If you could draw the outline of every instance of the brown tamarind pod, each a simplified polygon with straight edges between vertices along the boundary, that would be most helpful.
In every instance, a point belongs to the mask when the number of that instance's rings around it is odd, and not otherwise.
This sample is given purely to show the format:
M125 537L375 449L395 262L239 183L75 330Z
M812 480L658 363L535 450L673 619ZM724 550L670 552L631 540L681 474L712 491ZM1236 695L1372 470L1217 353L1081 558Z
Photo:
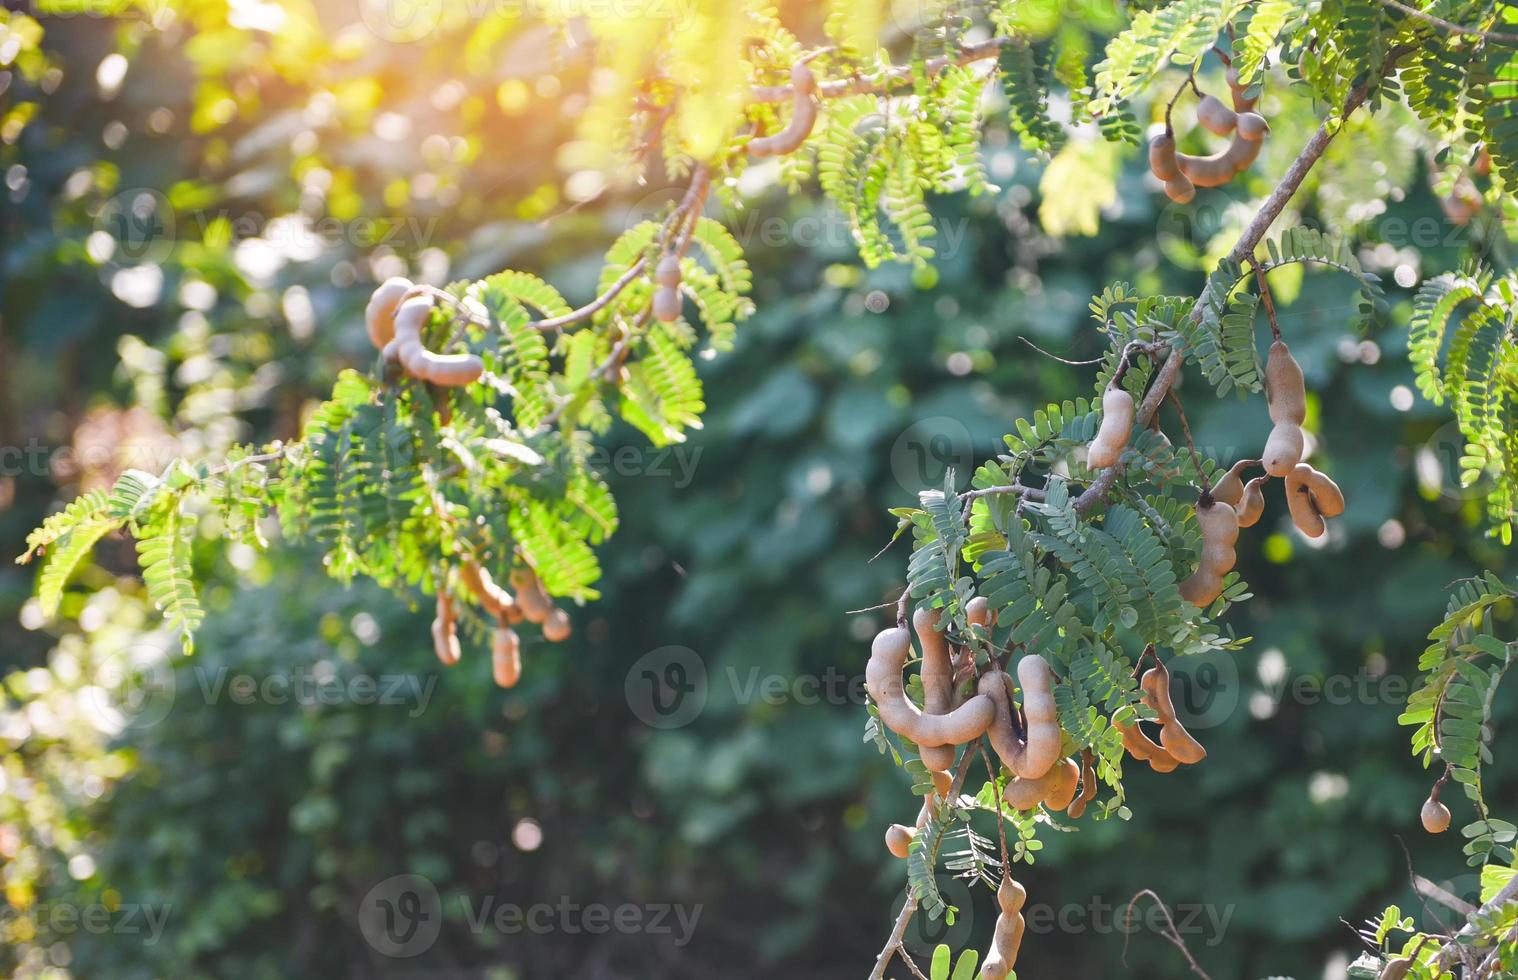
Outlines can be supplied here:
M395 334L392 342L386 345L387 356L394 357L411 377L445 387L455 387L470 384L483 374L483 361L474 354L439 354L424 348L420 334L430 318L433 301L431 295L415 295L402 301L394 317Z
M1004 868L1003 877L997 892L999 914L994 927L992 945L979 973L983 980L1004 980L1011 973L1016 961L1025 930L1025 922L1021 912L1026 900L1026 890L1007 874Z
M656 267L654 279L658 285L677 289L682 283L682 274L680 258L672 252L665 252L661 257Z
M1102 399L1102 418L1096 435L1087 450L1087 465L1092 469L1104 469L1115 464L1128 444L1135 416L1134 398L1115 381L1108 384Z
M1325 517L1337 517L1343 513L1345 506L1343 493L1335 482L1324 473L1309 466L1303 480L1317 510Z
M1284 341L1275 339L1267 355L1264 384L1269 416L1274 423L1290 422L1299 426L1304 423L1306 416L1306 398L1304 373Z
M437 606L436 615L431 627L435 653L442 664L449 667L455 665L461 657L461 646L457 635L454 611L451 602L440 581L437 596Z
M520 640L516 632L502 620L493 634L492 649L492 672L495 683L502 688L511 688L519 681L521 673Z
M1230 65L1226 73L1227 83L1231 92L1233 108L1238 114L1254 110L1258 102L1258 97L1248 97L1249 87L1239 84L1239 76L1236 68Z
M1168 773L1178 768L1180 763L1165 749L1146 735L1136 720L1128 724L1113 723L1122 734L1124 747L1136 760L1148 762L1153 770L1160 773Z
M525 619L535 624L543 624L554 608L551 600L544 591L535 573L530 567L524 566L512 569L509 579L516 592L516 599Z
M793 102L791 118L784 129L768 136L751 139L746 146L749 154L755 157L765 157L790 153L801 147L812 131L818 115L818 107L815 76L805 64L797 64L792 69Z
M1017 667L1018 682L1023 694L1024 735L1020 738L1012 717L1013 708L1009 692L1010 679L1001 670L989 670L981 676L977 691L994 703L994 717L986 733L993 749L1002 762L1014 775L1026 779L1039 779L1059 762L1061 735L1053 692L1054 676L1046 661L1040 655L1028 654L1019 661Z
M1269 476L1261 476L1250 480L1244 487L1241 503L1237 509L1239 527L1245 528L1254 526L1262 516L1265 504L1263 486Z
M1021 811L1031 810L1042 804L1056 811L1066 809L1074 798L1080 777L1080 768L1070 759L1061 759L1042 776L1034 778L1016 777L1008 783L1003 792L1003 801L1014 809Z
M383 350L395 336L395 314L399 305L414 285L410 280L403 277L392 277L379 285L372 294L365 308L366 329L372 344L377 348Z
M1082 817L1090 802L1095 798L1097 791L1096 774L1092 764L1092 755L1089 749L1082 752L1080 780L1080 793L1065 811L1073 820Z
M1174 202L1180 204L1189 203L1195 199L1196 193L1195 185L1183 174L1179 174L1174 178L1164 183L1164 190L1167 196Z
M1299 424L1287 421L1275 423L1262 452L1262 461L1269 475L1279 477L1287 477L1300 461L1305 452L1305 434Z
M1270 132L1268 121L1260 114L1246 111L1236 114L1236 126L1238 134L1242 139L1253 142L1258 142L1264 139Z
M902 672L911 647L908 631L900 627L890 627L876 635L866 671L866 687L879 712L882 723L889 729L920 746L962 745L984 734L996 716L997 707L989 697L978 694L953 710L941 715L926 715L905 695Z
M1207 156L1197 156L1181 153L1177 153L1177 162L1184 176L1197 187L1217 187L1226 184L1251 165L1258 156L1262 143L1258 140L1247 140L1236 134L1227 147L1217 153Z
M679 289L661 286L654 291L652 302L652 313L660 322L669 323L679 319L683 306L683 302Z
M557 643L567 640L572 632L572 625L567 613L562 609L554 607L542 624L543 637L550 642Z
M1173 133L1167 130L1151 137L1148 150L1151 171L1157 179L1163 182L1172 181L1181 175L1176 158L1176 147Z
M1203 96L1199 102L1196 110L1198 122L1205 128L1216 135L1225 136L1233 134L1238 126L1236 113L1216 97L1209 94Z
M1213 487L1211 492L1214 499L1235 507L1239 504L1243 496L1244 486L1242 478L1242 473L1250 467L1259 464L1254 460L1244 459L1236 462L1227 472Z
M936 807L936 801L946 801L952 786L952 778L947 772L930 772L935 791L923 799L914 829L896 823L888 827L885 837L887 848L893 856L904 859L909 856L909 846L919 830L926 825Z
M1161 725L1160 746L1181 764L1197 764L1206 757L1206 750L1186 729L1176 716L1170 692L1170 676L1167 668L1162 662L1146 671L1141 680L1141 687L1144 692L1143 702L1155 712Z
M459 566L459 577L485 610L494 615L505 618L510 622L519 622L522 616L511 593L498 585L488 571L477 563L470 561Z
M966 617L970 626L989 629L995 623L995 617L990 609L988 600L981 596L975 596L966 605Z
M1223 577L1233 568L1236 561L1235 543L1239 534L1237 512L1228 504L1205 496L1198 501L1197 517L1202 536L1202 551L1197 571L1180 586L1181 596L1199 607L1206 607L1222 593Z
M1432 793L1421 808L1420 817L1424 829L1430 834L1440 834L1447 830L1451 822L1451 814L1448 808L1438 798L1436 793Z
M1289 511L1296 527L1309 538L1317 538L1325 533L1326 527L1323 514L1319 511L1311 492L1308 477L1313 471L1308 464L1298 463L1287 476L1285 483Z
M885 842L888 850L895 858L904 859L909 858L911 842L915 839L916 830L901 824L891 824L885 834Z
M947 636L937 629L940 616L940 610L920 607L913 614L913 627L922 651L920 675L924 693L923 712L929 715L940 715L950 711L953 685L953 664ZM919 757L929 771L944 771L952 767L957 756L956 745L919 746Z

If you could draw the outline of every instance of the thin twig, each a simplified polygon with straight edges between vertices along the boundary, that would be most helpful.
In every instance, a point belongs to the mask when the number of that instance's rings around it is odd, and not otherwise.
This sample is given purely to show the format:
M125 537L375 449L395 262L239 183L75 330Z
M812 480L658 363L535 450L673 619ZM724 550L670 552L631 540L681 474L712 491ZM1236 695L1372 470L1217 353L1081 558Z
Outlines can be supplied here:
M1185 958L1192 972L1204 980L1211 980L1210 975L1205 972L1193 957L1187 945L1176 928L1170 912L1160 897L1150 889L1144 889L1136 894L1129 902L1125 912L1123 961L1125 965L1128 941L1132 934L1131 923L1134 906L1141 898L1148 896L1155 902L1165 919L1165 928L1157 933L1177 948Z
M1210 497L1212 486L1202 466L1200 457L1194 443L1188 420L1178 395L1172 387L1168 394L1177 411L1186 445L1192 458L1193 466L1201 485L1203 494Z
M1253 260L1252 265L1262 303L1272 332L1273 340L1278 342L1282 340L1282 335L1278 321L1272 294L1267 281L1265 272L1261 263Z
M884 75L860 76L818 84L816 94L819 99L832 99L854 94L888 94L898 89L909 88L914 84L913 68L909 65L897 65L887 70ZM962 45L955 54L929 59L923 67L924 73L929 79L953 65L961 66L1000 56L1002 48L1020 42L1020 38L1012 36L999 36ZM793 97L793 86L787 85L759 86L752 88L748 102L753 103L790 102Z
M1491 31L1460 25L1407 5L1396 0L1379 0L1384 5L1452 33L1481 38L1502 43L1518 43L1518 35Z
M527 326L540 331L549 331L561 328L592 317L612 302L646 267L647 258L641 257L610 285L606 291L584 306L561 316L533 321Z
M1228 255L1228 260L1242 265L1250 257L1270 227L1283 211L1311 169L1322 156L1340 127L1338 123L1331 127L1326 120L1308 141L1244 231ZM1138 425L1147 426L1179 376L1185 360L1184 350L1175 347L1159 369L1137 413ZM1100 473L1075 502L1075 510L1081 514L1088 513L1103 501L1125 468L1121 460ZM1347 118L1365 101L1374 79L1368 79L1355 88L1346 101L1340 119ZM1194 323L1200 323L1206 309L1207 299L1205 294L1197 299L1189 315ZM1390 69L1396 58L1396 51L1387 60L1386 69Z
M1100 357L1084 360L1072 360L1061 357L1040 347L1024 336L1017 338L1038 353L1060 363L1072 366L1087 366L1101 362L1104 358Z

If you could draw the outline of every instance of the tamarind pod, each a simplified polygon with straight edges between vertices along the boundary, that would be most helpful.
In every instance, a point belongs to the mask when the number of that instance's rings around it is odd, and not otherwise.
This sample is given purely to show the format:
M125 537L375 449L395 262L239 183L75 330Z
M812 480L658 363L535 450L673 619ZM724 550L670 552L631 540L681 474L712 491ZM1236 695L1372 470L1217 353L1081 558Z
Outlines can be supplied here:
M1216 135L1225 136L1233 134L1237 127L1237 117L1235 112L1214 96L1209 94L1202 97L1198 104L1196 111L1198 122L1205 128Z
M1018 736L1012 715L1013 708L1009 692L1010 678L1001 670L990 670L981 676L977 691L995 704L995 714L987 732L988 739L1001 762L1015 775L1024 779L1039 779L1048 773L1060 759L1061 732L1057 717L1053 689L1053 675L1046 661L1039 655L1030 654L1023 657L1017 664L1018 683L1023 692L1024 737Z
M394 318L398 306L414 285L411 281L402 277L392 277L379 285L371 295L365 309L365 321L367 332L372 344L377 348L383 350L395 336Z
M1068 809L1075 797L1080 777L1080 768L1073 760L1066 758L1057 763L1052 772L1056 774L1048 790L1044 803L1053 811L1062 811Z
M1147 760L1152 770L1158 773L1165 774L1175 771L1181 764L1170 753L1162 748L1159 752L1152 756Z
M1268 477L1262 476L1250 480L1244 487L1241 504L1237 509L1238 517L1238 525L1242 528L1251 527L1257 523L1262 515L1265 504L1263 492L1263 486Z
M572 625L567 613L562 609L554 607L542 624L542 631L544 636L549 642L558 643L567 640L572 632Z
M1283 341L1277 340L1272 343L1267 356L1264 381L1269 417L1274 423L1288 422L1300 427L1304 423L1306 415L1306 403L1305 380L1301 367Z
M1448 808L1434 796L1430 795L1421 808L1420 817L1423 827L1428 833L1435 834L1442 833L1447 830L1451 822L1451 814Z
M473 354L437 354L424 349L420 365L414 374L420 378L442 387L460 387L474 382L482 376L484 369L483 359Z
M1195 185L1183 174L1179 174L1174 178L1167 180L1164 184L1164 189L1167 196L1174 202L1180 204L1186 204L1195 199L1196 194Z
M972 626L989 629L994 623L995 617L990 609L988 600L981 596L975 596L966 605L966 614L968 623Z
M1309 466L1304 478L1307 489L1311 496L1316 509L1325 517L1337 517L1343 513L1345 506L1343 493L1335 482L1325 474Z
M543 589L536 575L531 568L526 566L512 569L509 579L517 591L517 602L526 620L535 624L543 624L554 608L551 600Z
M1212 488L1211 492L1214 499L1236 507L1242 498L1244 489L1242 478L1242 473L1249 467L1258 464L1255 460L1243 459L1235 463L1227 472Z
M520 612L516 608L515 599L508 591L496 584L488 571L475 562L467 562L459 567L459 577L486 611L496 616L510 618L514 612L520 620Z
M1207 756L1205 748L1186 729L1176 716L1170 692L1170 681L1168 668L1161 664L1145 672L1140 687L1145 691L1143 702L1156 712L1161 725L1160 746L1175 760L1183 764L1197 764Z
M677 289L681 285L682 277L680 260L674 253L670 252L662 255L656 267L654 279L656 283L661 286Z
M1180 584L1179 589L1181 597L1199 608L1206 608L1222 594L1224 587L1222 576L1210 572L1200 567L1193 575Z
M1269 436L1262 452L1262 462L1270 476L1287 477L1300 461L1305 451L1305 436L1299 424L1288 421L1276 422Z
M978 694L953 710L941 715L924 715L907 697L903 688L902 671L911 646L907 629L891 627L880 632L875 638L866 671L866 689L877 706L882 722L895 733L921 746L960 745L984 734L996 716L996 705L991 699Z
M1166 754L1164 749L1159 745L1151 740L1142 730L1136 720L1126 725L1114 722L1114 726L1121 732L1124 748L1138 761L1149 761L1157 755Z
M394 315L395 345L392 352L406 372L417 379L448 387L461 386L477 380L483 372L483 361L477 356L470 354L442 355L428 350L422 345L421 333L431 315L432 299L429 295L417 295L403 300Z
M1236 122L1238 135L1244 140L1255 142L1262 140L1269 134L1270 128L1267 120L1260 114L1250 111L1237 113Z
M494 632L492 647L492 671L494 680L497 685L504 688L511 688L519 681L521 673L520 642L517 633L503 622Z
M1286 491L1289 510L1294 524L1303 534L1310 538L1316 538L1325 534L1326 526L1323 516L1316 507L1306 479L1306 472L1311 470L1310 465L1298 463L1291 471L1286 479Z
M808 95L814 95L817 90L817 82L814 74L805 62L797 62L792 68L790 73L793 86L797 94Z
M1249 87L1240 85L1238 72L1234 67L1230 66L1226 74L1227 82L1231 91L1233 108L1237 112L1241 113L1251 111L1255 108L1258 102L1258 97L1251 97L1247 95Z
M1405 980L1411 969L1413 962L1410 958L1398 957L1387 962L1378 976L1378 980Z
M1177 162L1183 174L1195 185L1201 187L1216 187L1224 185L1252 164L1257 157L1262 142L1243 139L1236 134L1228 146L1217 153L1207 156L1197 156L1181 153L1177 153Z
M1103 415L1096 435L1088 448L1087 463L1091 469L1103 469L1113 465L1121 456L1128 443L1135 415L1135 405L1132 395L1117 385L1109 384L1103 395L1102 404Z
M1021 885L1005 874L996 894L1000 911L994 927L992 944L979 974L983 980L1004 980L1011 973L1019 953L1025 930L1025 923L1021 910L1026 900L1026 892Z
M953 684L953 665L947 637L937 629L940 616L940 610L920 607L913 614L913 624L922 652L920 674L924 692L923 710L925 714L940 715L950 710ZM954 745L940 746L919 746L919 757L929 771L943 771L953 766L957 753Z
M683 305L681 295L677 287L661 286L654 291L652 302L652 310L655 317L661 322L667 323L675 321L680 317Z
M930 772L930 777L933 783L935 792L940 799L947 799L949 793L952 787L953 776L948 772L936 771Z
M1056 811L1066 809L1074 798L1079 777L1079 768L1072 760L1062 759L1040 778L1015 778L1008 783L1003 792L1003 799L1009 806L1021 811L1031 810L1043 804Z
M915 839L916 830L900 824L891 824L885 834L885 842L888 850L895 858L904 859L909 858L911 842Z
M1090 801L1094 799L1097 792L1095 771L1092 765L1090 751L1086 750L1082 754L1080 781L1080 794L1066 809L1067 815L1074 819L1078 819L1084 814Z
M1157 179L1163 182L1172 181L1181 175L1176 158L1175 138L1169 131L1158 133L1150 139L1148 151L1151 171Z
M1237 514L1234 508L1229 504L1215 499L1208 505L1199 500L1197 511L1198 525L1204 541L1204 554L1206 545L1220 545L1231 546L1237 541L1239 534ZM1219 568L1214 566L1210 569L1220 574L1233 568L1231 564L1226 568Z
M456 631L454 611L443 583L439 582L436 600L436 615L431 628L435 652L443 666L452 666L458 662L461 656L461 648Z
M792 80L794 89L792 115L786 127L779 132L768 136L751 139L747 145L748 152L755 157L764 157L789 153L798 149L810 134L815 124L818 112L815 77L806 65L798 64L792 68Z

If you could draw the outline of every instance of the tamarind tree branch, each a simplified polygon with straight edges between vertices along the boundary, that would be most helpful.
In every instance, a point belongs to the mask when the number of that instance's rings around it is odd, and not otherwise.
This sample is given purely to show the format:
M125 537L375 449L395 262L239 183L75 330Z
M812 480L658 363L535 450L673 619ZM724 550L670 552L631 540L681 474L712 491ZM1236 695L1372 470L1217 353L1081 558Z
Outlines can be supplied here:
M1376 79L1366 79L1351 92L1337 121L1325 120L1305 145L1228 254L1227 259L1240 265L1250 258L1270 227L1283 211L1312 168L1324 154L1345 119L1364 103ZM1138 410L1135 424L1144 428L1151 422L1179 376L1185 361L1184 351L1178 347L1173 349L1157 372ZM1078 514L1087 514L1103 501L1125 469L1121 460L1101 472L1076 500L1074 506ZM1193 323L1200 323L1206 308L1205 291L1196 301L1189 315ZM1396 51L1387 60L1385 70L1390 71L1397 57Z
M1436 971L1451 963L1454 959L1462 954L1464 948L1462 940L1468 940L1480 934L1479 922L1490 917L1508 902L1518 900L1518 875L1514 875L1491 900L1485 903L1470 916L1465 926L1441 947L1432 965Z
M1461 25L1410 6L1397 0L1380 0L1383 6L1394 9L1451 33L1482 38L1487 40L1508 43L1518 43L1518 35L1490 31Z
M917 902L908 885L904 906L898 915L891 932L875 963L867 980L882 980L886 968L895 954L902 949L905 932L917 908ZM953 801L958 799L975 757L977 748L983 744L983 736L966 745L945 800ZM927 861L929 868L936 866L937 851L944 837L940 834Z
M898 89L910 87L913 81L912 67L907 64L888 68L883 77L859 76L822 83L817 86L816 96L820 99L837 98L854 94L888 94ZM954 65L963 66L979 61L998 57L1002 49L1021 40L1014 36L997 36L983 40L963 44L956 53L927 60L924 73L931 77ZM787 102L793 99L794 89L791 85L759 86L750 89L749 104Z
M645 256L640 258L632 265L600 295L586 305L561 316L533 321L528 325L534 329L546 332L561 328L592 317L608 305L635 279L644 271L647 261Z

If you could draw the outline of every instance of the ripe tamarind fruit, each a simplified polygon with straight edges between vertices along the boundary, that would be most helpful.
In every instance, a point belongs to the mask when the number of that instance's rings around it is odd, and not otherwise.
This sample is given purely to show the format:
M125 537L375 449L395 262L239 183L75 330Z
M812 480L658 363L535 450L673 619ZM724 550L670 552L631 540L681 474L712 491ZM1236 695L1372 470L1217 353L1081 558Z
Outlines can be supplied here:
M409 376L444 387L456 387L477 381L483 372L483 360L474 354L438 354L423 347L421 334L430 317L433 301L431 295L416 295L403 300L394 316L394 336L384 349L386 359L397 360Z
M958 707L942 715L925 715L906 695L903 687L902 672L911 646L908 631L900 627L889 627L875 636L866 672L866 689L876 704L882 721L890 730L920 746L962 745L985 733L996 717L997 706L989 697L977 694Z
M1096 435L1087 450L1087 465L1093 470L1107 468L1116 463L1128 443L1135 416L1135 404L1132 396L1114 380L1107 385L1102 400L1102 418Z
M1254 526L1262 516L1265 504L1263 492L1263 486L1269 476L1261 476L1251 480L1244 486L1241 503L1237 509L1239 528L1245 528Z
M382 351L394 337L395 331L394 319L397 308L414 284L404 277L392 277L379 285L372 294L365 308L365 321L367 332L372 344Z
M755 157L765 157L789 153L798 149L811 133L818 115L818 103L816 97L816 79L809 67L803 63L798 63L791 70L793 93L793 103L791 119L783 130L768 136L751 139L747 145L748 152Z
M1319 538L1326 530L1325 514L1321 509L1311 488L1312 475L1318 473L1309 464L1299 463L1292 470L1286 479L1286 489L1289 510L1296 528L1309 538ZM1337 513L1342 513L1343 503L1341 493L1336 501L1330 498L1330 506L1337 506ZM1338 492L1335 484L1332 491Z
M542 624L542 631L545 639L551 642L558 643L568 639L572 632L572 625L567 613L562 609L555 607L546 618Z
M509 581L516 590L516 598L525 619L535 624L543 624L555 608L532 568L527 566L521 566L512 569L509 575Z
M520 640L516 632L502 618L494 632L492 644L492 671L494 680L497 685L504 688L511 688L519 681L521 673Z
M498 585L488 571L477 563L470 561L460 566L459 572L460 578L486 611L498 617L503 617L511 623L520 622L522 618L522 613L511 593Z
M1302 479L1316 509L1325 517L1338 517L1344 512L1345 500L1342 491L1330 477L1308 465Z
M1183 764L1195 764L1201 762L1207 755L1205 748L1195 739L1177 718L1170 692L1170 676L1167 667L1160 661L1156 666L1145 672L1140 682L1144 703L1156 713L1160 727L1160 746L1175 760Z
M1184 174L1180 174L1175 178L1168 180L1164 183L1164 189L1167 196L1174 202L1180 204L1190 203L1196 196L1195 186Z
M1122 734L1124 747L1135 759L1149 763L1152 770L1161 773L1169 773L1178 768L1180 764L1170 753L1144 733L1136 720L1128 724L1114 723Z
M1226 80L1231 92L1233 107L1236 113L1242 113L1254 110L1258 102L1258 96L1248 97L1248 87L1240 85L1239 75L1235 67L1230 65L1226 73Z
M1167 129L1150 138L1148 150L1150 168L1155 177L1164 183L1181 176L1176 157L1176 147L1173 133Z
M1025 930L1025 923L1021 912L1026 900L1026 890L1007 874L1004 868L1002 880L997 891L997 899L1000 912L995 923L991 947L979 975L986 980L1005 980L1015 965Z
M1003 792L1003 801L1015 809L1022 811L1031 810L1044 803L1052 811L1066 810L1075 798L1080 776L1080 767L1071 759L1060 759L1044 776L1037 778L1015 778L1009 782Z
M947 800L952 784L952 778L948 773L932 772L931 775L934 786L934 793L924 798L914 828L896 823L888 827L885 837L887 849L894 856L905 860L909 855L909 848L917 833L927 822L935 808L935 800Z
M929 715L941 715L951 709L954 670L947 636L937 629L940 616L939 610L920 607L913 614L913 627L917 635L922 652L920 674L924 692L923 711ZM919 757L929 771L943 771L952 767L957 755L955 745L919 746Z
M1013 718L1013 707L1009 691L1010 679L1002 670L989 670L981 675L977 691L994 704L994 715L986 733L993 749L1002 762L1015 776L1025 779L1040 779L1048 773L1060 759L1061 734L1053 692L1054 676L1046 661L1038 654L1027 654L1019 661L1017 667L1018 683L1022 690L1024 723L1021 738Z
M683 303L680 292L682 281L680 259L671 252L666 252L661 258L656 268L655 277L657 287L653 295L652 306L654 316L662 322L669 323L679 318Z
M1082 752L1080 779L1080 794L1066 809L1067 815L1074 819L1082 817L1088 805L1095 797L1097 792L1096 775L1092 763L1092 754L1089 749Z
M440 581L436 600L436 615L431 628L435 652L442 665L450 667L455 665L461 657L461 646L457 635L455 615L451 600Z
M1251 466L1258 465L1256 460L1243 459L1236 462L1212 488L1212 496L1216 500L1237 508L1243 496L1244 488L1241 474Z
M901 824L891 824L885 834L885 842L888 850L895 858L904 859L909 858L911 842L915 839L916 833L915 829Z
M1224 576L1233 569L1236 562L1235 544L1239 533L1237 513L1232 506L1205 495L1198 502L1197 511L1198 524L1202 534L1202 552L1197 571L1180 585L1180 592L1183 598L1202 608L1212 603L1222 593Z
M1270 132L1268 121L1260 114L1246 111L1237 114L1236 119L1237 134L1245 141L1258 142L1264 139Z
M1452 817L1449 808L1440 801L1437 786L1421 807L1420 817L1423 828L1430 834L1439 834L1445 832L1450 826Z
M1218 187L1227 183L1240 173L1249 168L1258 156L1262 145L1260 140L1244 139L1236 133L1229 145L1219 152L1206 156L1195 156L1177 152L1177 163L1183 174L1193 185L1200 187Z
M1277 340L1272 343L1267 359L1264 384L1269 416L1275 424L1262 453L1262 462L1270 476L1286 477L1301 460L1305 447L1305 439L1301 428L1306 416L1305 380L1300 366L1283 340Z
M1205 128L1216 135L1225 136L1233 134L1238 126L1236 113L1213 95L1207 94L1200 99L1196 110L1198 122Z

